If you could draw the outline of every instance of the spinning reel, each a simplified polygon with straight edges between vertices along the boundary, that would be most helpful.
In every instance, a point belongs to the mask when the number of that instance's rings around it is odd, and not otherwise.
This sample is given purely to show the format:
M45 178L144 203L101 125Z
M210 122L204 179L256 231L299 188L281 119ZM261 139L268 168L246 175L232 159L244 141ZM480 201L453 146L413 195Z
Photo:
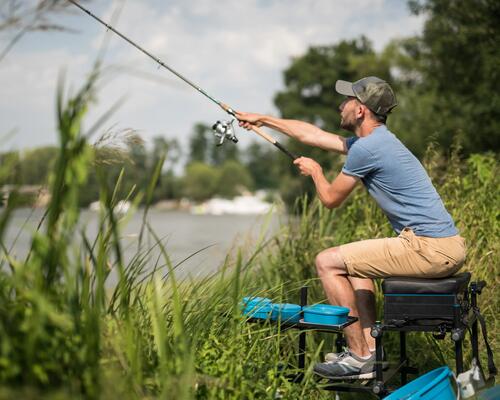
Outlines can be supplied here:
M230 121L217 121L212 127L214 134L218 140L218 143L216 143L216 146L221 146L226 139L230 140L235 143L238 143L238 139L235 134L233 125L234 119Z

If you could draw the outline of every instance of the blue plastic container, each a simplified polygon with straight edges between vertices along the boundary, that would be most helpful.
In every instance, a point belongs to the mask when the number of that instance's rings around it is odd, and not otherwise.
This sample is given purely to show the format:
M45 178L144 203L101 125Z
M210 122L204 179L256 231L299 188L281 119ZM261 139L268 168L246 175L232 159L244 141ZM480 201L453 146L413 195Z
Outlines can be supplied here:
M245 297L242 302L242 306L243 314L251 318L267 319L267 318L271 317L272 309L272 303L270 299L262 297Z
M319 304L314 305L310 306L303 306L304 316L304 322L319 324L330 325L340 325L346 323L348 318L349 308L338 306Z
M450 379L453 375L449 367L445 366L433 370L416 379L402 387L383 399L386 400L456 400L456 394L454 393Z
M283 322L294 323L299 322L301 314L302 307L296 304L282 303L273 303L272 306L272 311L271 320L280 320Z

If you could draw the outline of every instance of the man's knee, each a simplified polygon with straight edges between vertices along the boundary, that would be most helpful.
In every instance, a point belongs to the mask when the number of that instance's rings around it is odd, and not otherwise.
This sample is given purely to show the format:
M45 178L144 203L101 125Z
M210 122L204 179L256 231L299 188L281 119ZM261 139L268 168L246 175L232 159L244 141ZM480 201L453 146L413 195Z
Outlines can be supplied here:
M345 273L345 265L341 255L338 247L334 247L323 251L319 253L316 257L315 262L316 269L319 276L321 276L327 273L330 274L334 273L340 275Z

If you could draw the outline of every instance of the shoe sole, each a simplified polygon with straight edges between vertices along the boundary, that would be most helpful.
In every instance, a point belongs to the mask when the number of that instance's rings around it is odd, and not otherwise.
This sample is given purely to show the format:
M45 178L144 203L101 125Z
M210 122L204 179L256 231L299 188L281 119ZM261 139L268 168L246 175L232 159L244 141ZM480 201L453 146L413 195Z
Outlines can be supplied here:
M373 372L365 373L356 375L344 376L335 376L318 373L319 372L314 371L315 374L323 378L333 380L357 380L374 379L376 374Z

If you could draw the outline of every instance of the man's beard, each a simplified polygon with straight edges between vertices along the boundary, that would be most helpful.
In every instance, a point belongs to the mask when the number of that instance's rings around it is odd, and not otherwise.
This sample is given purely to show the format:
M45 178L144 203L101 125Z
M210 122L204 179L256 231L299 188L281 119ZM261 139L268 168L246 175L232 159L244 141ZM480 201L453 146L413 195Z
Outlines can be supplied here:
M355 130L356 125L355 122L349 120L341 117L340 126L340 128L344 129L351 132L354 132Z

